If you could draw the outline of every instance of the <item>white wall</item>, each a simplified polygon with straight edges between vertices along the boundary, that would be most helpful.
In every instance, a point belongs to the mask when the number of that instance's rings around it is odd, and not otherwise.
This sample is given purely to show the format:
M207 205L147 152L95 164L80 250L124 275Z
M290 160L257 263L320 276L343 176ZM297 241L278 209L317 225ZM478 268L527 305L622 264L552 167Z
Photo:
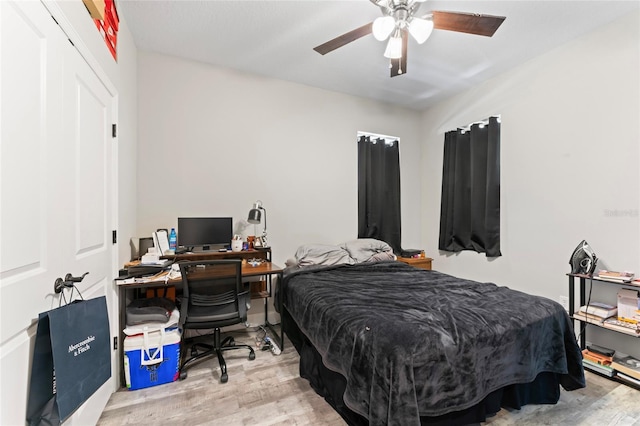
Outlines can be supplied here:
M634 271L640 276L640 167L640 18L634 14L570 42L511 71L425 111L422 117L422 217L422 244L434 259L434 269L481 281L490 281L526 292L545 296L557 301L560 295L568 295L567 277L569 257L580 240L586 239L602 261L601 267ZM439 216L444 132L494 114L502 114L501 155L501 237L502 257L492 260L469 251L453 255L438 251ZM637 346L636 339L627 339L622 345ZM615 304L615 293L602 296ZM629 352L639 354L637 348L622 346Z
M301 244L315 243L335 244L357 237L357 149L356 134L358 130L400 136L403 243L405 247L418 247L420 231L419 113L401 108L288 82L260 77L157 54L140 52L138 66L139 112L138 229L141 236L149 235L155 228L176 226L178 216L232 216L235 222L246 218L254 200L262 200L268 216L268 235L275 261L282 266ZM244 235L254 234L252 225Z

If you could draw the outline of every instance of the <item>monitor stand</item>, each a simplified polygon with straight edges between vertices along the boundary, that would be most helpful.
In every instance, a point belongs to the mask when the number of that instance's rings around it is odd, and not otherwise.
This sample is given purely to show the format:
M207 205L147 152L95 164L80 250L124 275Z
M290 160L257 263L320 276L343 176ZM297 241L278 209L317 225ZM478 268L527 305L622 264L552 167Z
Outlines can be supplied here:
M226 245L224 244L211 244L213 245L209 245L198 247L194 247L192 251L193 253L206 252L216 252L226 250Z

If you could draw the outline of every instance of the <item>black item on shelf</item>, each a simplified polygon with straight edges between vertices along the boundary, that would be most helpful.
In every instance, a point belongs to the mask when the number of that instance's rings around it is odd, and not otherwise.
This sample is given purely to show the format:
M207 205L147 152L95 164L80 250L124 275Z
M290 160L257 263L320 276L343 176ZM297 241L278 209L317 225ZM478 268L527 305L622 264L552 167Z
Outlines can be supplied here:
M615 354L615 350L596 345L587 345L587 349L591 352L605 356L610 357L611 357Z
M128 268L128 277L140 277L148 275L154 275L160 272L167 267L162 266L152 265L139 265L133 266Z
M596 267L598 258L589 245L586 240L582 240L572 253L569 263L571 266L571 273L576 274L592 275Z

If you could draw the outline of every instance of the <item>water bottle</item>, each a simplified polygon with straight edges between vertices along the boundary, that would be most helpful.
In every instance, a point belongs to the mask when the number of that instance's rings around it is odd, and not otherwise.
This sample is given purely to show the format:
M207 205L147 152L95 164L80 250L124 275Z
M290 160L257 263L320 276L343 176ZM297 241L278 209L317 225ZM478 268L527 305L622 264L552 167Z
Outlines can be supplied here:
M177 237L176 233L175 228L171 228L170 234L169 237L169 248L175 252L175 251L177 247Z

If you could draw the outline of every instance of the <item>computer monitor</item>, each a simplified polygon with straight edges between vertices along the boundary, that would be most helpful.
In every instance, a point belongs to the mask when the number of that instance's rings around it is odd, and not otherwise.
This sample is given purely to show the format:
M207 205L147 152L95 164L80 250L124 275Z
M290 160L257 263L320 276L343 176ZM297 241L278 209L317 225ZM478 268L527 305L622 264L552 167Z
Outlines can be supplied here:
M229 245L233 236L232 217L184 217L178 219L178 228L177 230L178 246L185 247L191 250L198 248L205 250L210 250L212 245L219 249Z

